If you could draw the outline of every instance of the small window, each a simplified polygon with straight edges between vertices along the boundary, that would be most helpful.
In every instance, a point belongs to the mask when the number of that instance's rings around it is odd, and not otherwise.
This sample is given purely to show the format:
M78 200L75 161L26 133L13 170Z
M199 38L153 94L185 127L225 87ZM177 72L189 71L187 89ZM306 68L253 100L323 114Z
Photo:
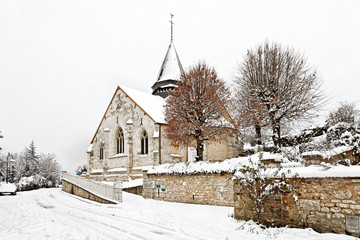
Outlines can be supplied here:
M102 144L100 147L100 154L99 158L102 159L104 159L104 147Z
M116 138L117 150L117 154L124 153L124 137L123 130L120 128L118 131Z
M141 154L148 154L148 136L146 131L143 131L141 138Z

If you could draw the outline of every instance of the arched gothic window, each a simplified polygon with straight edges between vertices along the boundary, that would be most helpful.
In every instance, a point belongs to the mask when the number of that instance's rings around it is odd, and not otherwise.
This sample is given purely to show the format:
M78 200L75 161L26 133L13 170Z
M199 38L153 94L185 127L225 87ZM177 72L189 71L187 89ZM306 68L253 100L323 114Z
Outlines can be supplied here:
M104 146L102 143L100 146L100 150L99 153L100 151L99 157L100 159L104 159Z
M148 154L148 136L146 131L144 130L141 137L141 154Z
M124 153L124 136L123 131L120 127L119 129L116 136L117 152L116 152L117 154Z

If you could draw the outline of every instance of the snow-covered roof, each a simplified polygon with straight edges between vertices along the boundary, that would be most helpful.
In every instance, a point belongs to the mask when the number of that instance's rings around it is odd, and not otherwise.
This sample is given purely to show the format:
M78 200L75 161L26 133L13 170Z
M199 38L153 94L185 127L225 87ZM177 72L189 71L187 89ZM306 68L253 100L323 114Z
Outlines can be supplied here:
M119 86L122 91L127 95L151 118L157 123L161 123L165 124L164 108L162 107L165 105L165 101L162 97L153 95L152 94L143 92L126 87L123 86Z
M165 105L165 100L161 97L129 88L124 86L118 86L108 107L91 141L93 143L107 112L108 112L109 108L115 97L116 93L120 90L124 92L128 97L152 119L155 123L166 124L165 119L163 106ZM127 124L132 124L134 120L130 119L127 122Z

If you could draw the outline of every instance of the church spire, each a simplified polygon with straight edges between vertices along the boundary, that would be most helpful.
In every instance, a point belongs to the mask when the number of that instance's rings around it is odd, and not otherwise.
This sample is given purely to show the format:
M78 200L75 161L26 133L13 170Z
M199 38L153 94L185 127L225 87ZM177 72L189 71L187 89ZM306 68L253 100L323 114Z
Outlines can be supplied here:
M173 42L173 26L174 24L173 19L174 15L172 13L170 14L171 18L170 22L171 26L171 39L169 47L164 59L158 75L157 80L152 87L152 95L158 95L165 98L168 94L168 91L173 89L176 87L180 77L184 72Z

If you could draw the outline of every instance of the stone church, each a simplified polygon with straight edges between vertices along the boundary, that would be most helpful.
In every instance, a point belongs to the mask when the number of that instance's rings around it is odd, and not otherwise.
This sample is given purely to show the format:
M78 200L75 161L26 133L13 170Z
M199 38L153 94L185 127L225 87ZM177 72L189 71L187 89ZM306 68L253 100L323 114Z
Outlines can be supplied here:
M156 80L152 87L152 94L142 92L122 86L118 86L92 139L90 147L87 149L90 178L101 181L116 181L121 180L134 179L142 177L142 170L160 164L194 161L196 154L194 146L178 148L171 146L165 134L165 130L167 125L164 119L163 107L165 103L165 99L168 95L168 91L176 87L181 75L184 71L173 42L173 23L171 19L171 41ZM220 142L206 142L204 149L204 160L211 161L219 161L238 156L240 150L240 146L237 131L233 131L233 133L227 134L220 138L224 140Z

